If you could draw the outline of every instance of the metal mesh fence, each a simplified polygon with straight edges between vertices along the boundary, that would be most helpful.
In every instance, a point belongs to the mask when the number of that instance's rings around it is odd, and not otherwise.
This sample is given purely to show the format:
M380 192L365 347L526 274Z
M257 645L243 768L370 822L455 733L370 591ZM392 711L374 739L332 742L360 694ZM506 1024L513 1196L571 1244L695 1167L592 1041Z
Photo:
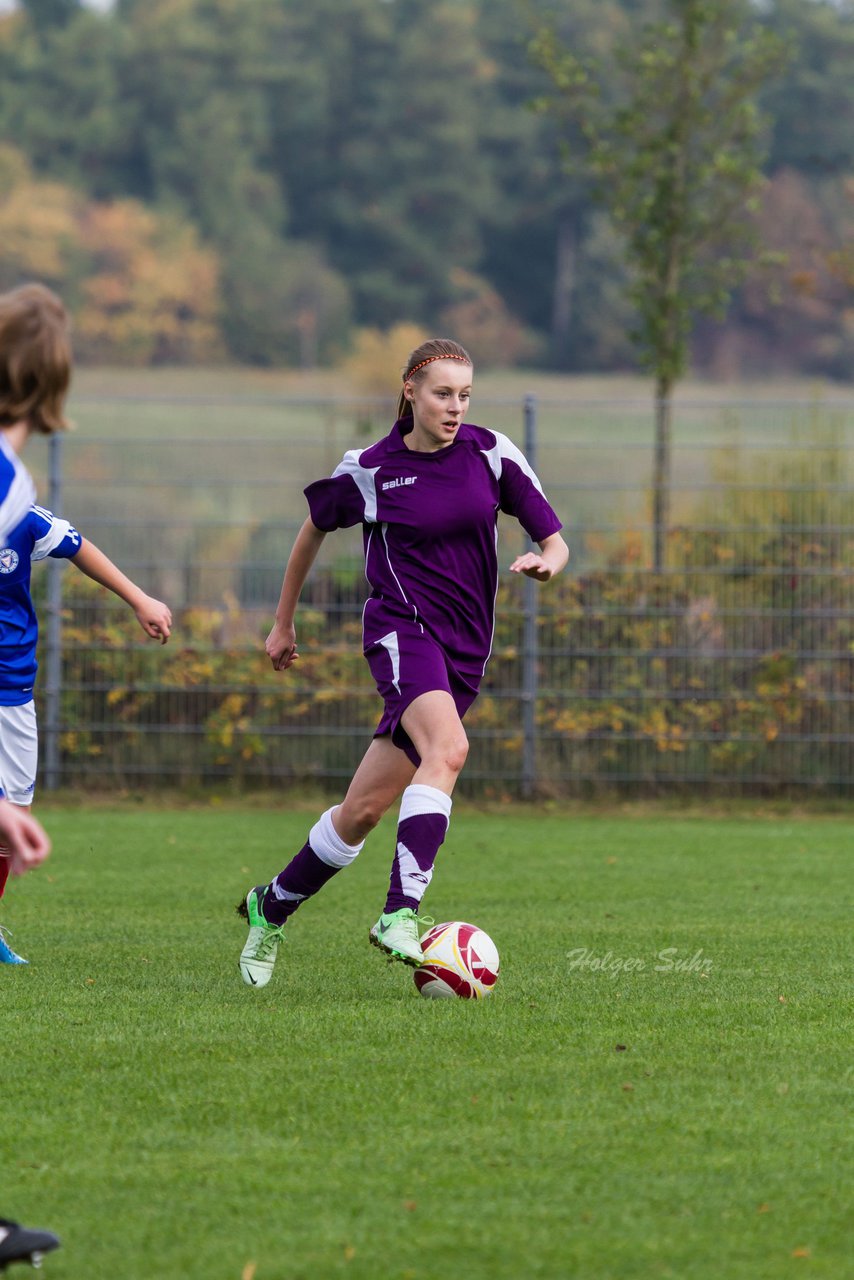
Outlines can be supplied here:
M546 586L502 578L494 654L468 726L472 745L464 785L482 794L576 793L601 787L846 791L851 787L854 638L852 603L852 447L854 402L679 402L675 413L670 525L665 571L652 572L651 493L653 414L648 402L479 401L475 418L532 450L547 494L564 521L572 559L566 574ZM287 675L273 673L263 652L290 546L305 513L304 485L331 472L346 449L366 445L389 429L388 403L212 399L82 399L73 406L79 430L40 458L34 443L27 461L43 467L39 492L146 590L168 601L177 620L173 640L164 649L146 640L123 604L57 561L33 570L42 631L38 696L46 784L113 786L231 780L242 786L345 779L352 773L378 719L379 703L360 651L360 617L365 590L359 529L329 536L305 591L298 624L302 661ZM501 563L507 565L524 543L518 525L501 521Z

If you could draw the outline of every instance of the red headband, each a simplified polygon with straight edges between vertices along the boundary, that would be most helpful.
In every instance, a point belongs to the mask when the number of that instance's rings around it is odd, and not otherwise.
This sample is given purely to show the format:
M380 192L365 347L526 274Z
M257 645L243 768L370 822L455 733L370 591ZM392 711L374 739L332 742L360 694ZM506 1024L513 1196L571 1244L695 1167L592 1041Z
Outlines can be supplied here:
M403 380L404 382L410 379L412 375L426 365L436 360L449 359L459 360L465 363L471 363L467 357L454 354L444 354L430 357L417 364L404 375Z

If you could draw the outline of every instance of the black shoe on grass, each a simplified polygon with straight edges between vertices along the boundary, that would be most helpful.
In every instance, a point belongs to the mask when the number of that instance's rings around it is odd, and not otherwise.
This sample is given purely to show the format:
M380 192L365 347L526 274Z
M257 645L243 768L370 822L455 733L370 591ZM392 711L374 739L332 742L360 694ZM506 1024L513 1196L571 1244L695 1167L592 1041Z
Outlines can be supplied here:
M5 1270L8 1265L14 1262L29 1262L34 1267L39 1267L44 1254L59 1247L60 1241L55 1235L47 1231L28 1229L13 1221L0 1219L0 1270Z

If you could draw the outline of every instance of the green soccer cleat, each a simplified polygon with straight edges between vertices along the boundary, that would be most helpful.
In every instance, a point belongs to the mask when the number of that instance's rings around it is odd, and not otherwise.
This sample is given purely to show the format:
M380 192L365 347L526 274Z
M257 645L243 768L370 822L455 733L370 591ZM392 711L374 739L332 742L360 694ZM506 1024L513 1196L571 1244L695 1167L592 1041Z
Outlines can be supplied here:
M419 936L419 925L430 925L434 921L428 917L418 917L411 908L402 908L392 913L383 914L369 932L369 941L388 954L391 959L398 960L413 967L419 967L423 962L424 958Z
M249 891L244 902L240 903L237 910L249 922L249 934L240 956L239 965L242 978L247 985L258 988L264 986L269 982L275 963L278 946L284 935L284 926L276 926L267 922L262 913L262 903L266 886L257 886Z

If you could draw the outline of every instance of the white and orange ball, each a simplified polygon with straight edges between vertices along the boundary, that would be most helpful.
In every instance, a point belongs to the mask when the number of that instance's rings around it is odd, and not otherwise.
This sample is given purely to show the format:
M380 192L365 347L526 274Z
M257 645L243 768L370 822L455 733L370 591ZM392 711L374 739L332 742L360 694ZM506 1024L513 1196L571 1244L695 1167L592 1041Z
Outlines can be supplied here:
M483 930L470 923L455 921L435 925L420 939L425 961L414 972L414 983L423 997L433 998L483 999L492 992L499 975L499 954L493 941Z

